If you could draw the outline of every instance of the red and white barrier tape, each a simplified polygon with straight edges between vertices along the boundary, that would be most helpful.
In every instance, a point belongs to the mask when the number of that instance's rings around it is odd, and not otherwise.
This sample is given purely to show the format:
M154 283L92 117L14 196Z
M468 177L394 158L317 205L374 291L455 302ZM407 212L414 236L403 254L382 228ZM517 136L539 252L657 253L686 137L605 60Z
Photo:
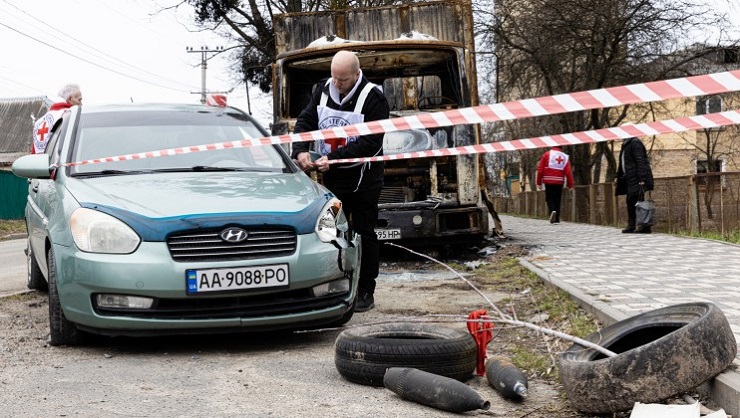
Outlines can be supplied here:
M330 164L372 161L385 161L418 158L512 151L550 147L558 145L562 146L609 141L618 139L670 133L740 124L740 110L729 111L660 121L572 133L482 144L387 155L373 157L330 160Z
M157 157L228 148L237 148L297 142L312 141L320 139L349 137L412 129L430 128L464 124L474 124L518 119L639 103L740 91L740 70L622 86L564 94L436 112L419 114L301 133L208 144L203 145L100 158L65 164L66 165L79 165Z

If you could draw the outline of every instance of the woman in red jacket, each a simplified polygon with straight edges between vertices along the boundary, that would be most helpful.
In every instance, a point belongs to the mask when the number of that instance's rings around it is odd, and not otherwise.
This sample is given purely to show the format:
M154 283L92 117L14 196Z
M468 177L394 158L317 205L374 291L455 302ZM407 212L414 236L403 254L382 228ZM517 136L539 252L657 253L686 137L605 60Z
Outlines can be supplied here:
M536 184L539 189L544 184L550 223L556 224L560 222L560 218L559 214L561 204L562 190L565 185L571 190L574 184L572 174L569 156L561 151L558 147L553 147L549 151L545 152L540 160L537 171Z

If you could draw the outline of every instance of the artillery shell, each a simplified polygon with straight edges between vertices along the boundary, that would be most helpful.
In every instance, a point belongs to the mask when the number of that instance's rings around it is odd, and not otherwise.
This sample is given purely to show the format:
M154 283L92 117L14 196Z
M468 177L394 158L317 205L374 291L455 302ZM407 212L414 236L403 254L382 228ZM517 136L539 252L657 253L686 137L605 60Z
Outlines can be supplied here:
M385 387L405 399L451 412L463 412L478 409L489 410L490 402L484 401L478 393L463 383L454 379L413 368L404 368L394 367L386 370L383 382Z
M521 370L511 363L510 359L500 356L494 356L487 361L486 370L486 377L490 385L505 397L512 399L520 400L527 397L528 391L528 382L527 378Z

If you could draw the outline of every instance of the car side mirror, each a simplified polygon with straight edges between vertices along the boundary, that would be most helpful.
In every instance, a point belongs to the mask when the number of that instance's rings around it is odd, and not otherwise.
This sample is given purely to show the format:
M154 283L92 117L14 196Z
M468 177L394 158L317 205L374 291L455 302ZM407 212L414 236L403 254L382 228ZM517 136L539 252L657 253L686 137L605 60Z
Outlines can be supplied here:
M14 161L12 165L12 170L15 176L33 179L52 179L58 168L50 163L50 156L47 154L32 154L23 156Z

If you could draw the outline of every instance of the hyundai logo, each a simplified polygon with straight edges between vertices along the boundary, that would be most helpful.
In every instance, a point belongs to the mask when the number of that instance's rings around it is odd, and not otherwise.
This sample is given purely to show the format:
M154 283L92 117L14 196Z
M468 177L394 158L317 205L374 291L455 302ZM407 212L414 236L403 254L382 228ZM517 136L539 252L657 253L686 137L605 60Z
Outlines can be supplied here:
M238 243L243 241L248 238L248 233L244 229L235 227L231 227L223 230L220 234L220 238L224 241L231 243Z

